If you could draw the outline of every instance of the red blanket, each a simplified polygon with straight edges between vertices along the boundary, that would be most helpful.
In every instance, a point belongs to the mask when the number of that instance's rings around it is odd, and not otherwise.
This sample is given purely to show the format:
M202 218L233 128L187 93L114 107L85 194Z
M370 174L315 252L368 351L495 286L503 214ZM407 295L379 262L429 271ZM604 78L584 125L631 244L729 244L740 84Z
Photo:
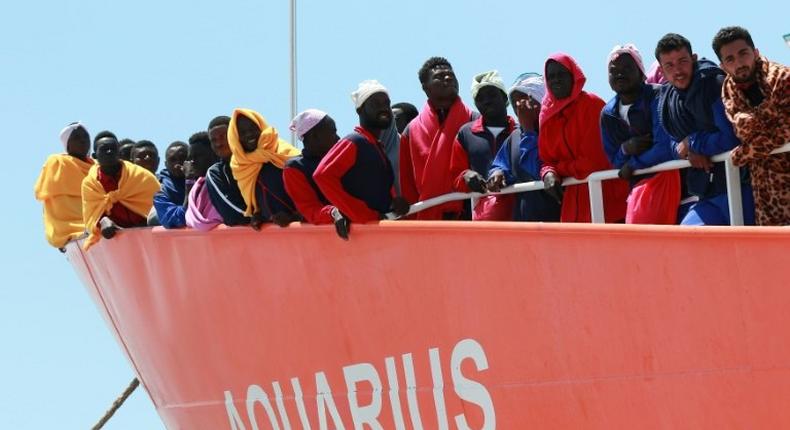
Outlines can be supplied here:
M452 192L452 179L449 170L452 146L460 127L472 119L472 111L458 98L451 107L446 119L440 124L437 113L429 103L425 105L420 114L411 122L401 138L400 153L400 182L402 196L411 204L444 194ZM462 202L452 202L419 212L415 219L426 220L441 220L445 213L461 213Z

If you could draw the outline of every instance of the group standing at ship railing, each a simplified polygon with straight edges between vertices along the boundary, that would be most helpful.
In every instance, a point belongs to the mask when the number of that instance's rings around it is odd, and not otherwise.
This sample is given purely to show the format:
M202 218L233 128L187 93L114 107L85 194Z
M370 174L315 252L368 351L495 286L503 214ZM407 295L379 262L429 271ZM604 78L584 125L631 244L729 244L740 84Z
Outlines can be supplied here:
M49 156L35 186L35 196L43 203L46 238L56 248L87 233L86 249L103 237L112 238L120 228L157 224L169 228L189 227L206 231L220 224L259 227L268 221L284 227L294 221L335 225L338 234L348 240L350 223L364 223L409 213L410 204L456 191L495 192L516 182L543 181L545 190L514 195L484 195L472 205L457 200L407 216L419 220L494 220L591 222L587 184L561 186L563 178L583 179L595 171L617 168L620 178L603 184L606 221L646 224L729 225L724 162L712 163L711 156L731 150L733 164L741 167L745 224L790 225L790 153L770 154L790 140L790 68L761 57L748 32L741 27L724 27L712 40L720 66L693 53L689 40L672 32L660 39L655 50L656 63L647 71L635 45L614 46L607 59L609 83L616 95L608 102L583 90L586 79L581 67L567 53L552 54L545 62L544 74L524 73L508 90L496 70L477 74L472 81L472 94L478 113L466 106L458 95L458 82L449 61L438 56L428 59L417 74L428 101L420 112L407 102L391 106L388 90L376 80L363 81L351 95L360 125L340 140L332 117L313 108L296 115L290 127L304 144L302 153L281 138L258 112L244 108L211 120L207 131L195 133L188 141L169 144L165 154L165 168L156 175L160 157L152 142L120 140L108 130L96 134L92 144L87 129L80 122L69 124L59 135L66 153ZM633 172L675 159L689 159L691 169L636 176ZM512 104L516 118L507 115L507 104Z

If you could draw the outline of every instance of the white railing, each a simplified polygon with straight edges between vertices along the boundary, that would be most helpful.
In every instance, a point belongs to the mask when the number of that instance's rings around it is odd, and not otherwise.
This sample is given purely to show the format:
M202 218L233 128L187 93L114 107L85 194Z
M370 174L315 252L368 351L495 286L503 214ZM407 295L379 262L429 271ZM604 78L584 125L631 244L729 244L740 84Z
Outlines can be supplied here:
M514 184L503 189L496 193L470 193L454 192L428 199L411 205L408 215L452 201L475 199L488 195L509 194L544 190L544 185L541 180ZM605 223L603 203L602 182L606 180L618 179L618 170L613 169L591 173L586 179L567 178L563 180L562 187L588 183L592 223ZM740 169L732 163L730 156L730 150L712 157L712 161L717 162L724 160L731 225L743 225L743 212L741 194ZM640 175L687 168L692 165L686 160L673 160L649 168L636 170L633 175ZM790 142L773 151L772 154L790 152ZM388 214L388 218L396 218L393 214Z

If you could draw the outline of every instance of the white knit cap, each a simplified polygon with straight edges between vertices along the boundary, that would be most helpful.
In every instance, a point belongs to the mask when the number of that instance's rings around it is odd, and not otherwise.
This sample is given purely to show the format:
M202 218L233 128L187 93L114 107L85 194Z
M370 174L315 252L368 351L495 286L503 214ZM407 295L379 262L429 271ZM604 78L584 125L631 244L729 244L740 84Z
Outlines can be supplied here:
M81 127L85 129L85 126L79 121L70 124L61 130L59 137L63 145L64 150L68 150L67 145L68 145L68 141L72 133L77 129Z
M480 89L486 86L492 86L501 90L503 94L508 94L502 79L497 70L491 70L493 71L484 72L477 75L473 78L471 89L473 99L475 99Z
M389 96L388 90L380 83L376 80L366 80L361 82L355 91L351 93L351 98L354 103L356 109L362 106L367 99L374 94L381 92L386 94Z
M307 109L294 117L289 127L291 131L294 131L298 139L303 140L304 135L319 123L327 116L327 113L316 109Z

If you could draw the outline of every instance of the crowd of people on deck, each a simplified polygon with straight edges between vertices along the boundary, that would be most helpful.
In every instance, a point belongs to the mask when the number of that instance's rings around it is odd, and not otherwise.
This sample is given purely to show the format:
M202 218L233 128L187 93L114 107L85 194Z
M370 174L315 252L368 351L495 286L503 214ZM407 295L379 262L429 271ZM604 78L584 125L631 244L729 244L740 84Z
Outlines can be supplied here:
M341 139L331 115L312 108L296 115L289 127L304 144L301 152L284 140L259 112L237 108L228 116L217 116L185 142L172 142L165 151L164 169L158 171L160 159L156 145L149 141L120 140L110 131L101 131L92 140L84 123L71 123L59 134L65 153L49 156L35 186L35 197L44 204L45 237L57 249L86 233L85 249L125 228L151 225L207 231L218 225L249 225L257 231L265 222L285 226L295 221L334 225L339 236L348 240L351 225L407 215L413 203L456 191L481 193L479 200L449 202L408 215L406 219L572 222L591 222L587 184L561 186L565 178L584 179L593 172L616 168L620 179L603 182L605 222L643 224L730 225L724 162L712 162L712 156L730 151L733 164L741 167L741 192L746 225L790 225L790 153L770 154L790 140L790 68L762 57L746 29L725 26L714 36L712 46L720 65L694 54L689 40L671 32L657 42L654 65L648 70L635 45L614 46L607 58L609 83L615 94L608 102L584 90L586 79L583 70L568 53L549 55L542 73L522 73L508 89L497 71L486 71L473 77L470 91L476 111L460 100L458 80L449 61L437 56L427 60L417 74L428 100L420 112L410 103L391 104L389 89L375 80L362 81L351 96L360 124ZM495 194L511 184L542 180L544 190L517 194ZM645 174L636 172L675 159L688 159L691 168Z

